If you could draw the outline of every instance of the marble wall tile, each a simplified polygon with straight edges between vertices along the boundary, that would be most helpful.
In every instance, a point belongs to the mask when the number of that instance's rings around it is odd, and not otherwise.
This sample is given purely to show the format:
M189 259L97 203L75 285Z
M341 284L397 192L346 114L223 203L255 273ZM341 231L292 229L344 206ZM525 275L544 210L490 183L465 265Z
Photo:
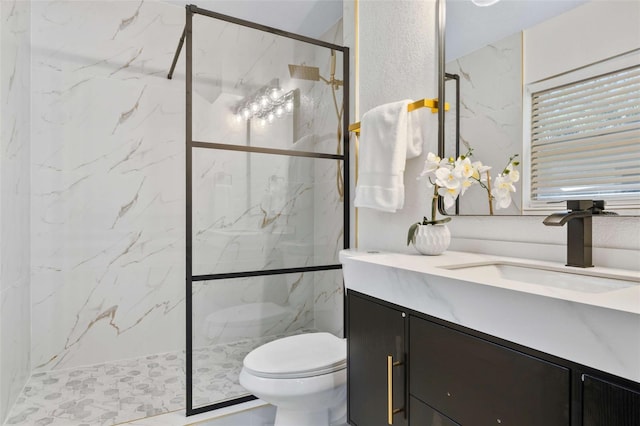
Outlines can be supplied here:
M29 302L29 286L21 283L14 287L10 287L0 292L0 399L0 423L4 420L13 404L20 393L28 378L30 373L29 339L30 333Z
M30 281L29 277L30 259L29 189L30 181L30 119L29 115L30 105L30 19L31 1L1 1L0 8L0 226L0 422L1 424L30 374Z
M328 208L325 203L316 203L317 194L332 194L336 192L335 175L335 162L330 160L206 150L194 156L194 188L193 195L194 217L193 253L195 274L221 273L306 266L335 263L337 251L334 234L342 230L342 213L340 208ZM315 180L315 172L329 167L330 179L318 174L319 180ZM337 195L329 201L337 202ZM315 229L315 222L322 224ZM248 168L250 173L241 174Z
M217 344L294 332L299 330L314 328L314 280L313 273L299 273L201 282L194 283L193 300L194 347L201 347Z
M314 326L317 330L329 332L340 337L344 337L344 300L345 292L342 278L342 274L339 269L338 271L327 271L319 272L314 275L315 279L315 288L313 304L314 310Z
M31 83L29 70L30 62L30 24L29 20L30 2L22 1L2 2L1 10L2 18L1 37L2 47L0 93L2 97L0 129L0 160L2 166L0 170L2 219L1 226L2 237L0 249L0 267L2 281L0 288L3 290L19 281L26 282L29 268L28 234L29 224L27 212L29 208L29 154L30 150L29 93Z
M158 2L44 1L33 4L32 194L32 280L33 320L32 363L35 370L64 368L181 349L183 345L184 315L184 173L184 89L179 73L172 82L165 78L185 18L182 8Z

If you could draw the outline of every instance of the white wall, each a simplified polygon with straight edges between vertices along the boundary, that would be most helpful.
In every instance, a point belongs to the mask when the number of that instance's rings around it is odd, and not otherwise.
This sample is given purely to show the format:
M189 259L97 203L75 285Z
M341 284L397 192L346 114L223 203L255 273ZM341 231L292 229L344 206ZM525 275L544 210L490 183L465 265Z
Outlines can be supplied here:
M359 70L358 87L352 90L352 94L359 90L359 96L353 101L359 103L360 116L352 115L351 122L359 121L362 114L375 106L404 99L437 98L436 46L435 39L435 0L424 1L359 1L359 10ZM417 182L416 178L422 169L427 151L437 151L437 116L424 108L412 113L423 123L424 147L422 156L408 161L404 175L405 195L405 207L396 213L386 213L362 208L358 210L358 228L359 247L367 249L406 251L406 238L408 226L422 218L427 210L427 189L423 182ZM353 4L345 2L345 25L349 25L347 16L353 16ZM345 40L353 50L355 37L345 32ZM356 152L353 146L354 139L352 135L352 152ZM352 169L352 181L356 171Z
M611 0L607 1L591 1L530 28L524 31L524 84L534 82L640 48L640 31L638 27L640 20L640 2L633 0Z
M360 1L360 27L360 51L359 102L362 113L376 105L408 97L437 97L434 19L435 2ZM515 217L455 217L449 225L452 235L451 249L516 256L565 262L566 229L546 227L542 223L542 217ZM359 248L415 253L414 249L405 247L407 229L410 224L420 220L427 210L427 194L414 179L422 168L421 158L408 161L405 176L406 203L404 209L394 214L379 213L366 209L359 209ZM594 219L594 261L596 265L640 269L640 217L600 217ZM426 116L424 119L429 128L425 151L435 149L437 124L435 118ZM608 39L597 24L589 28L608 43ZM345 7L345 24L348 25L347 12L354 10L351 4ZM345 40L354 40L355 36L350 36ZM357 121L360 117L355 117L350 121Z
M30 139L29 95L30 91L30 17L31 1L2 1L0 5L0 96L2 100L0 108L0 424L4 419L30 374L30 305L29 248L30 244L29 201L30 169L29 165Z

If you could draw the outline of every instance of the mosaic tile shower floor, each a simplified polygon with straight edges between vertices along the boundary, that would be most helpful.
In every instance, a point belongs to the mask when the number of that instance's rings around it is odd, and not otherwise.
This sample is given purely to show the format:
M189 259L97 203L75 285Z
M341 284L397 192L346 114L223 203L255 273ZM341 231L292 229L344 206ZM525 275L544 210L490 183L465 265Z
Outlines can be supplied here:
M178 410L185 409L185 358L184 351L154 355L133 359L65 370L36 373L32 375L5 421L5 425L18 426L108 426ZM247 394L239 384L237 379L241 369L244 356L253 349L269 341L284 336L270 336L261 338L216 345L194 350L193 398L195 407Z

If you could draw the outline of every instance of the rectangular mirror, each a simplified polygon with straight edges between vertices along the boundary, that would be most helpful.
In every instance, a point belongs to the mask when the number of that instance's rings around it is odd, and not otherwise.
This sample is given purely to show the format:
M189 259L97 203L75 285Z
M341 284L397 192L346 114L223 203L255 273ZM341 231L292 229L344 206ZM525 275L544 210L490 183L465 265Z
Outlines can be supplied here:
M439 19L439 34L444 33L443 54L438 55L445 71L440 79L446 101L451 106L440 127L444 148L441 157L457 157L472 151L471 159L492 167L489 180L470 188L447 213L465 215L497 215L546 214L550 211L564 210L566 199L605 199L608 209L624 215L638 214L640 206L640 80L635 69L640 66L640 5L636 1L558 0L541 2L533 0L502 0L488 7L478 7L473 0L447 0L446 19ZM590 77L598 81L622 69L626 71L616 90L608 82L593 91L602 93L603 105L578 84L571 105L564 99L542 117L536 108L539 93L548 93L576 82L589 86ZM510 206L503 208L491 202L489 188L515 155L520 180L514 183ZM625 99L616 105L614 90L623 91Z

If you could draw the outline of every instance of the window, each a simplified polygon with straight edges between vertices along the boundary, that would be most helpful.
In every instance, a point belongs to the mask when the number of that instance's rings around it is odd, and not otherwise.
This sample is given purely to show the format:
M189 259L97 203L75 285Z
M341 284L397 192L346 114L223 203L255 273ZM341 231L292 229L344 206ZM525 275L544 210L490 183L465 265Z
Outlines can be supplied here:
M548 203L571 199L605 199L608 206L639 208L640 204L640 51L610 60L537 83L528 85L525 110L530 116L530 126L525 129L525 191L525 209L533 210L549 208Z

